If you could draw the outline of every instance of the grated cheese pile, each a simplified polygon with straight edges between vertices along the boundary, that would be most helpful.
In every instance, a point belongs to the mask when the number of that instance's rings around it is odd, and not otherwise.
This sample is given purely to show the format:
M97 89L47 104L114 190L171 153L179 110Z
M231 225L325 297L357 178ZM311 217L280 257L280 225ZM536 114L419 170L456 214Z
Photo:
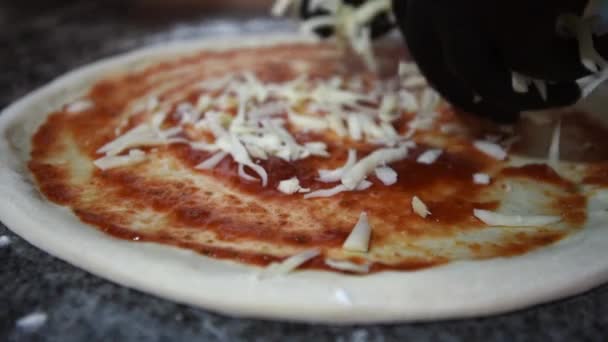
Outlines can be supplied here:
M330 157L326 143L322 141L299 142L293 131L331 132L342 138L376 145L377 149L358 161L356 149L349 150L345 166L334 170L319 170L319 181L326 183L338 183L329 188L312 191L300 187L298 179L283 180L276 189L286 194L306 193L306 199L333 196L342 192L365 190L373 185L367 178L373 174L387 186L395 184L399 176L387 165L407 158L409 150L417 145L410 139L414 131L428 129L435 117L436 108L440 103L437 94L429 90L416 92L395 84L395 79L377 81L364 87L359 78L346 79L336 76L326 80L312 79L304 75L283 83L264 83L251 71L207 80L197 85L202 91L196 103L182 102L175 103L173 112L155 96L140 101L142 110L147 110L147 120L132 128L119 128L116 138L98 149L97 153L102 156L93 162L101 171L130 166L146 162L149 152L145 149L173 144L188 144L192 149L211 153L208 158L194 168L201 170L212 170L229 157L238 164L238 174L244 181L259 182L266 187L268 183L268 173L259 162L274 157L293 162L313 157L325 158ZM400 135L392 122L413 109L421 109L424 113L417 116L407 135ZM213 139L189 138L192 131L207 132ZM416 67L402 67L407 77L419 77ZM171 126L167 124L168 117L179 117L178 123ZM427 125L420 125L421 119Z

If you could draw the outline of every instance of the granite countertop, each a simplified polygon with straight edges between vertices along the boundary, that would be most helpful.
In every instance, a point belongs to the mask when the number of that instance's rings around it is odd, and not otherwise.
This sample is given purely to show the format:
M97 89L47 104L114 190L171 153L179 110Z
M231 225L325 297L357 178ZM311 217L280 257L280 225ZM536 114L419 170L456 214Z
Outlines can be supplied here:
M581 296L515 313L488 318L419 324L344 327L287 323L232 318L173 303L113 284L63 262L33 247L0 224L0 236L9 236L10 244L0 248L0 341L190 341L408 341L474 341L597 341L604 340L608 329L608 285ZM71 69L105 57L144 46L174 40L210 35L233 35L242 32L286 29L288 24L259 17L207 17L203 14L178 20L156 20L144 19L129 12L127 7L83 3L24 17L14 16L0 7L0 108L4 108L13 101ZM33 312L45 313L47 320L37 329L22 329L16 323L18 319Z

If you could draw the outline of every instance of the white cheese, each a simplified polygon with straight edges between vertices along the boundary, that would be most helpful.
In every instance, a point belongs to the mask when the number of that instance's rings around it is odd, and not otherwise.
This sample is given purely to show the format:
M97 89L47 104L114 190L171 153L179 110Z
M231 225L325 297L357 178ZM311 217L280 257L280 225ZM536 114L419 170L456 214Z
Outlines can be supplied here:
M406 88L420 88L428 86L428 83L425 77L418 75L414 76L412 76L404 79L401 83L402 86Z
M400 113L397 110L398 103L398 99L396 95L393 94L383 95L379 111L379 115L380 119L386 122L391 122L398 118Z
M310 130L311 131L316 131L316 132L325 130L329 127L329 123L325 118L307 115L300 115L290 110L288 116L290 122L296 126L306 131Z
M380 167L375 169L375 174L378 179L386 186L390 186L396 184L398 179L398 175L397 172L393 169L389 167Z
M247 173L243 164L239 164L238 167L238 173L239 177L247 181L253 182L257 182L258 180L258 179L248 174Z
M410 92L404 89L403 89L398 92L399 101L398 106L399 104L399 108L411 113L416 112L419 110L418 102L415 96Z
M473 175L473 181L475 184L482 185L486 185L490 184L491 180L490 176L488 174L482 173L477 173Z
M531 82L531 79L521 74L516 72L512 72L512 86L513 90L517 93L527 93L529 90L529 86Z
M419 197L415 196L414 196L412 200L412 208L414 212L415 213L421 217L425 218L432 214L431 213L426 205Z
M290 195L300 192L300 193L309 192L310 192L310 189L302 188L299 180L296 176L292 178L287 180L280 181L280 182L277 188L280 192Z
M554 130L549 150L548 157L549 165L556 167L560 160L560 151L561 129L562 123L561 118L557 123Z
M349 135L352 140L359 141L363 139L363 130L361 116L363 114L348 114L347 119L348 129Z
M93 108L94 107L94 103L90 100L86 99L82 99L72 103L67 106L66 111L69 113L79 113L87 111Z
M345 192L354 191L341 184L329 189L317 190L309 193L304 196L305 199L321 198L325 198L334 196L340 193ZM364 180L353 190L358 191L364 191L370 188L374 184L368 181Z
M340 181L344 173L349 170L354 166L357 161L357 151L353 149L349 149L347 161L343 167L333 170L319 170L319 181L326 183L336 182Z
M418 157L417 160L418 163L423 164L430 165L435 163L439 158L442 155L443 151L439 149L433 149L425 152Z
M95 166L103 171L115 168L129 166L137 164L144 162L147 158L145 152L138 150L130 150L128 155L120 156L108 156L100 158L94 161Z
M162 145L162 144L166 143L166 139L153 127L147 124L142 124L131 130L114 140L101 147L96 153L105 154L109 156L117 155L126 150L133 147L138 147Z
M593 37L593 27L592 29L593 21L591 20L581 20L577 24L577 36L579 43L579 51L581 62L587 69L593 73L595 73L608 67L608 63L595 48Z
M366 253L369 249L369 245L371 237L372 229L368 221L368 215L363 211L360 215L359 219L349 236L346 240L343 245L343 249L348 251L355 252L361 252Z
M548 216L542 215L532 216L510 215L502 214L480 209L474 209L474 216L486 224L492 226L517 227L534 227L545 226L557 223L563 220L558 216Z
M406 145L403 144L396 148L386 148L377 150L372 153L358 162L349 170L345 172L341 179L342 184L346 186L349 189L354 189L372 172L380 165L384 165L405 159L408 154L408 149Z
M259 165L254 163L250 158L248 153L246 149L239 139L235 134L231 134L230 138L231 148L230 152L234 160L238 163L251 168L255 172L258 174L262 181L262 185L266 186L268 182L268 175L264 168Z
M505 160L507 157L507 152L500 146L494 143L486 141L474 141L474 147L485 154L495 159L500 160Z
M548 99L548 92L547 85L546 81L541 80L537 79L533 79L532 81L533 83L536 87L541 97L544 101L547 101Z
M340 270L338 271L343 271L355 273L369 273L371 264L369 263L359 264L348 261L340 260L329 259L325 259L325 264L333 269Z
M401 78L405 78L407 76L417 75L421 73L418 67L415 63L410 63L401 61L399 64L398 69L398 73Z
M223 160L228 156L228 153L221 151L223 152L218 152L201 163L194 168L196 169L203 170L207 170L214 169Z
M310 249L290 257L286 259L280 263L274 263L270 265L260 274L260 278L264 279L279 276L283 276L295 270L307 262L313 259L321 254L320 250L316 249Z

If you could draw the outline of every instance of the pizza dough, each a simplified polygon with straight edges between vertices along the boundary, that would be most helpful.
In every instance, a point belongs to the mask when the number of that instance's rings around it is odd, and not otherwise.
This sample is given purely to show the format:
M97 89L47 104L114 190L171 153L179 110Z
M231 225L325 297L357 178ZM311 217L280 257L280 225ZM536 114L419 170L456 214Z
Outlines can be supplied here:
M69 210L50 203L39 194L27 169L31 147L30 139L45 120L49 112L68 108L75 113L86 111L91 104L83 100L86 91L98 80L127 71L133 73L143 70L158 60L172 58L177 55L190 55L201 49L224 50L234 46L262 47L282 43L294 43L294 37L268 39L264 38L245 42L207 42L180 44L168 48L154 48L99 63L73 73L36 92L7 109L0 119L2 123L1 166L0 218L13 230L37 246L71 263L116 282L181 302L232 314L285 319L340 322L378 322L462 317L501 312L584 291L605 281L608 268L603 247L607 240L604 192L599 190L589 197L586 221L569 234L559 236L558 243L517 257L499 258L483 261L464 261L471 258L454 258L455 262L414 272L379 272L364 277L309 270L299 271L284 277L259 279L259 269L205 257L187 250L150 243L123 241L106 235L81 222ZM575 175L579 172L574 166L562 172ZM291 250L278 254L283 257L295 252ZM539 153L546 150L545 146L537 148ZM471 187L476 186L471 172Z

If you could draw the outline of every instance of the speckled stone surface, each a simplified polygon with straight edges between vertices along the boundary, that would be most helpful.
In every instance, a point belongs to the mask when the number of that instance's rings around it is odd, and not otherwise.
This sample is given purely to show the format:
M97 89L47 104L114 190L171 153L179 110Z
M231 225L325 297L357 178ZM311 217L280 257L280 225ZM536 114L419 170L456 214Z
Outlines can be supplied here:
M343 327L275 322L231 318L176 304L118 286L73 267L33 247L0 225L0 236L7 235L12 240L8 246L0 247L0 341L277 341L606 341L608 337L608 287L603 287L585 295L507 315L480 319L419 324ZM60 10L23 19L7 14L0 5L0 107L4 108L13 101L71 69L105 57L151 44L208 35L233 35L241 32L286 29L286 24L251 18L234 19L199 16L190 19L154 21L134 17L126 8L92 5L73 5ZM18 328L15 322L24 315L37 311L46 313L49 319L38 329L31 331Z

